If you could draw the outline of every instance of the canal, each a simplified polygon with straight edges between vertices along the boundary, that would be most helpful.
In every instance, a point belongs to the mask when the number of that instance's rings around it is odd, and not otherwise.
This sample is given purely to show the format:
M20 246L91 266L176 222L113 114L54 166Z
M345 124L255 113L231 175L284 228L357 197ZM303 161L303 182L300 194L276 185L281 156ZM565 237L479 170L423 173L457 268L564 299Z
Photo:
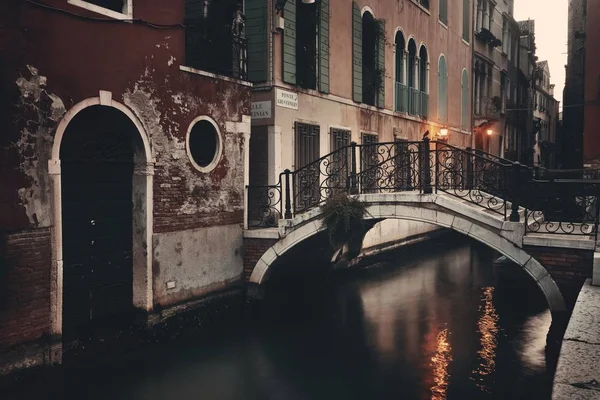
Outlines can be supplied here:
M548 399L552 375L546 365L545 344L551 320L543 295L517 266L492 264L498 255L486 248L461 236L451 235L378 256L352 272L317 275L275 275L261 303L252 307L236 305L222 307L210 317L210 323L203 318L172 328L174 332L184 328L186 334L177 333L175 340L164 333L138 346L125 346L117 352L103 352L102 357L73 357L62 367L26 378L8 394L8 398L37 399L220 399L226 400L261 399Z

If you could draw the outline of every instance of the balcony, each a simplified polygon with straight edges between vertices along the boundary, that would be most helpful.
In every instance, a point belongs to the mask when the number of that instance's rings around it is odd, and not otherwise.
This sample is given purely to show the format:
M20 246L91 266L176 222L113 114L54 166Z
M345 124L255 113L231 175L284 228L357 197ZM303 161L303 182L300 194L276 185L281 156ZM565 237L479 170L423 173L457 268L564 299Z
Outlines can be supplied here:
M501 100L497 97L491 98L493 99L487 98L479 99L478 103L476 99L475 110L475 120L481 120L496 121L501 119Z

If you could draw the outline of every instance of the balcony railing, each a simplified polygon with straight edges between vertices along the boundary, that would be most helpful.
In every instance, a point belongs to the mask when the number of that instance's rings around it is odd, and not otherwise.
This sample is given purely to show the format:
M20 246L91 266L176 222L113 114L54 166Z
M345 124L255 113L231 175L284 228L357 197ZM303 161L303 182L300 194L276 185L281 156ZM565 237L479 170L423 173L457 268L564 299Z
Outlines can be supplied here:
M421 101L420 114L422 118L428 118L428 106L429 96L426 92L422 92L420 93Z
M395 111L400 112L404 112L404 113L408 112L408 106L409 102L408 89L406 85L396 81L396 98Z
M420 113L421 102L420 97L421 92L414 88L410 88L409 105L409 114L418 116Z

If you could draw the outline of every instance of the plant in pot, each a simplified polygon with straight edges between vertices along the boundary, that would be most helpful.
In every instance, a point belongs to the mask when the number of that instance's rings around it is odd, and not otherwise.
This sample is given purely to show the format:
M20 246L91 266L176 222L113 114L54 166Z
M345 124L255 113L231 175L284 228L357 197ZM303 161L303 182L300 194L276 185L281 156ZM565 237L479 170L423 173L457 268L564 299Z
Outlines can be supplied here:
M362 248L362 243L366 229L365 217L367 213L365 204L357 198L350 196L345 193L337 193L326 201L320 218L324 227L327 229L330 243L333 249L337 251L347 245L347 250L343 257L348 261L354 259L359 255Z

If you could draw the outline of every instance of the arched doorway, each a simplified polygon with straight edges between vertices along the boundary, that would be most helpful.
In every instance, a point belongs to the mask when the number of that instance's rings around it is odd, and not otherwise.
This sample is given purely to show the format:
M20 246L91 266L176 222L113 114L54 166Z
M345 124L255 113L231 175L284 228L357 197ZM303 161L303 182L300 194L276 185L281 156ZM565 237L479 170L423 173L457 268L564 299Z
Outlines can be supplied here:
M81 111L69 122L60 145L62 206L63 280L63 332L64 336L76 335L81 328L125 323L133 312L133 191L134 149L140 140L137 128L127 116L116 108L94 105Z

